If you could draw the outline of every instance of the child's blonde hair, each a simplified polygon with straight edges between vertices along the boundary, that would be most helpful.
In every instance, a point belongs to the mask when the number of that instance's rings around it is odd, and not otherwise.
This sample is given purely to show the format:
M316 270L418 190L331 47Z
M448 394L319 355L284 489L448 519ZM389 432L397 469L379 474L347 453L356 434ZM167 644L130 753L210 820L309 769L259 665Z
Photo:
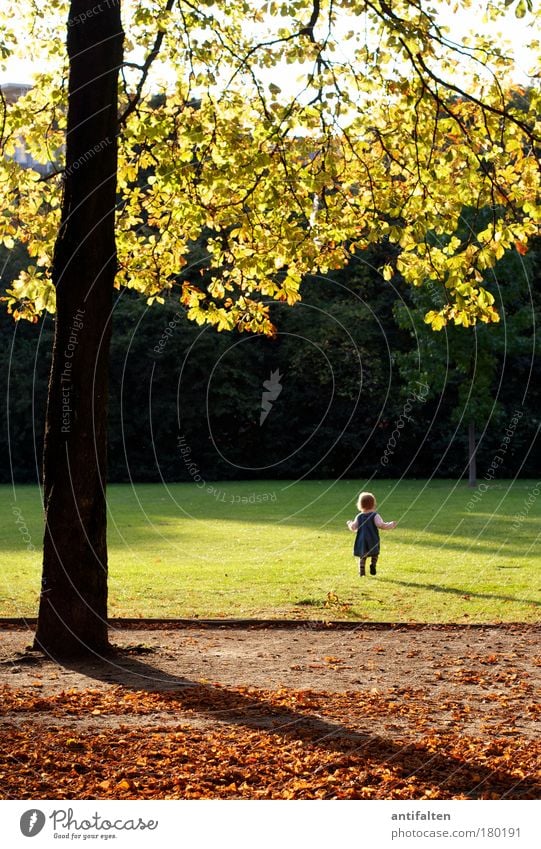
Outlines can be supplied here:
M372 493L368 492L361 492L358 498L357 505L357 510L373 510L376 506L376 501L375 497Z

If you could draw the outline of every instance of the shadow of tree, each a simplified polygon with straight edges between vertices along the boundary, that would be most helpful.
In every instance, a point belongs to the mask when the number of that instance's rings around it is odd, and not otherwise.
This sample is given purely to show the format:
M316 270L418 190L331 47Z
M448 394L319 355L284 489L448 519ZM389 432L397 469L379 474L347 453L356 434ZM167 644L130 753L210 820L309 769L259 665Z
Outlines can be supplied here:
M336 752L337 760L320 766L322 778L339 767L348 766L362 770L366 764L386 764L401 780L413 776L431 786L436 786L448 799L464 794L472 798L494 796L498 798L521 799L540 798L541 781L533 777L518 778L503 768L494 769L478 760L467 762L449 752L432 750L427 739L404 743L373 734L370 717L366 722L367 728L359 729L313 711L308 703L307 708L278 706L263 692L237 690L219 685L205 684L174 675L154 665L141 661L128 648L102 660L62 661L63 666L96 681L117 685L135 692L160 694L162 706L166 711L190 712L219 724L241 727L253 731L270 732L287 740L296 740L317 750ZM419 733L413 728L409 733L418 737Z

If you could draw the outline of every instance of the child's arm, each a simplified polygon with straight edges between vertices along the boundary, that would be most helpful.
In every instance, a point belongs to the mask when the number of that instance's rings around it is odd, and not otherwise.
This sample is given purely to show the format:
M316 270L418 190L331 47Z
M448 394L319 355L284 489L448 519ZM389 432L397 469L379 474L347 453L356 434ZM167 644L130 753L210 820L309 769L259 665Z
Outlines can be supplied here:
M384 522L379 513L374 517L374 521L379 530L390 530L396 528L398 522L394 521L388 522Z
M346 523L350 531L354 532L358 530L358 528L357 519L353 520L348 520L347 523Z

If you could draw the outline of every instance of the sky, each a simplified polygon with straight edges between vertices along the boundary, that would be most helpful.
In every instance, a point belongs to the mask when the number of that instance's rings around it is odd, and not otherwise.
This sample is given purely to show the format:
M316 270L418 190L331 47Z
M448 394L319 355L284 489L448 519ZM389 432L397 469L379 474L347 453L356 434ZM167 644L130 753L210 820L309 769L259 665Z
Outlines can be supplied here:
M527 81L529 74L540 70L535 68L535 56L524 49L524 43L535 37L541 38L541 32L535 32L531 25L531 16L521 19L516 18L511 10L505 21L505 36L502 32L502 22L494 23L483 23L483 11L490 0L475 0L469 10L454 11L450 0L433 0L432 6L440 9L440 21L450 27L449 37L458 42L469 32L478 28L480 32L493 34L501 45L508 44L515 55L516 71L516 82L523 83ZM38 66L32 62L31 50L27 49L23 59L12 58L5 69L0 68L0 84L8 82L21 83L31 83L33 72L38 70ZM289 68L286 73L292 73ZM43 70L41 64L39 70Z

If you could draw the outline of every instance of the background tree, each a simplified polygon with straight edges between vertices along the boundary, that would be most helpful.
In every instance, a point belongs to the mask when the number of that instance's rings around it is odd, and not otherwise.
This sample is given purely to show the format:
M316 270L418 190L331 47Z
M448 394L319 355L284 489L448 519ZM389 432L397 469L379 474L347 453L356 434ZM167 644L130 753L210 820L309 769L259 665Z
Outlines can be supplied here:
M493 458L506 426L518 409L521 418L526 413L520 429L526 427L531 435L536 416L528 407L531 400L531 369L541 353L535 329L538 318L538 258L536 252L524 257L517 250L506 253L487 277L486 287L493 294L502 321L495 327L478 326L465 332L463 328L448 327L439 333L433 333L426 325L424 317L429 309L440 304L443 296L441 289L434 287L407 293L405 302L396 304L395 312L399 325L410 333L416 345L410 350L398 355L401 374L409 387L421 378L427 383L430 396L442 399L443 393L447 395L445 406L450 408L450 420L464 435L466 461L460 475L466 470L470 487L477 485L477 458L481 444L486 448L485 456ZM515 385L514 402L509 404L509 389L506 384ZM487 434L490 424L498 435L496 443ZM517 383L517 375L522 372L524 378Z
M366 479L375 473L388 477L462 477L467 471L467 426L458 397L460 386L471 386L458 372L449 349L452 327L435 335L423 321L424 312L435 305L428 296L419 307L411 299L423 292L401 284L382 286L377 268L387 257L385 249L353 257L344 269L303 281L303 301L274 315L279 331L273 340L239 333L217 334L210 328L190 322L171 294L160 308L149 306L134 292L117 292L112 315L109 404L109 481L150 482L192 480L175 444L180 426L207 481L244 477L295 478L305 474L317 478L345 476ZM534 344L540 312L539 260L536 250L527 258L513 257L514 277L497 270L498 287L506 300L500 324L486 328L492 342L494 330L500 342L489 348L496 360L487 417L478 421L478 456L482 478L516 409L525 410L498 476L534 477L539 467L539 445L534 438L539 425L539 387L533 379L539 368L539 343ZM0 314L0 440L10 448L0 456L0 482L35 482L39 480L53 319L47 316L34 325ZM412 390L421 379L436 390L424 403L415 403L396 451L381 463L388 441ZM263 382L277 366L285 373L280 396L262 427L258 424ZM285 444L278 464L259 472L234 465L268 466L266 442ZM17 274L14 251L0 250L0 267L9 258L3 280ZM247 427L252 412L250 458L237 437L238 426ZM398 328L394 314L396 304L404 305L406 329ZM318 368L306 371L303 361L309 351ZM225 449L225 461L210 440L209 419L218 448ZM471 328L460 332L458 343L468 343ZM513 312L521 312L522 328L512 323ZM523 265L532 266L528 286ZM436 380L441 363L445 367L440 382ZM333 398L323 423L319 421Z
M539 169L534 149L539 98L533 94L527 112L509 104L505 79L511 63L481 40L457 50L432 15L410 0L392 5L348 1L254 5L240 0L226 4L154 2L128 9L127 30L143 61L128 53L119 118L116 81L122 60L119 6L101 4L98 16L90 0L71 0L68 24L69 82L67 120L60 78L65 67L38 78L36 88L11 108L5 119L5 151L9 156L22 133L35 159L58 157L66 129L66 164L57 177L41 181L4 160L0 188L6 210L1 237L8 248L18 236L36 262L11 285L7 303L17 317L34 318L45 309L58 311L46 429L45 464L46 523L44 577L37 641L51 653L106 649L105 454L106 370L111 292L118 255L117 285L135 289L154 301L176 287L191 244L208 227L208 273L204 284L182 281L179 295L190 319L222 328L273 333L268 299L295 304L304 274L344 266L351 248L364 249L385 237L399 248L398 267L406 282L418 285L434 279L445 285L448 300L427 318L436 329L450 320L465 325L498 320L491 294L482 286L483 275L513 242L524 246L538 228ZM63 439L61 367L77 314L85 310L73 360L70 435ZM473 227L465 240L455 235L463 207L493 209L489 226ZM298 89L284 92L269 77L283 63L299 69ZM22 26L26 10L35 40L42 24L31 3L16 16ZM163 103L150 102L160 64L165 78ZM460 90L455 81L458 65L463 71L467 54L473 63ZM143 190L137 176L153 169ZM118 170L116 138L121 127Z

